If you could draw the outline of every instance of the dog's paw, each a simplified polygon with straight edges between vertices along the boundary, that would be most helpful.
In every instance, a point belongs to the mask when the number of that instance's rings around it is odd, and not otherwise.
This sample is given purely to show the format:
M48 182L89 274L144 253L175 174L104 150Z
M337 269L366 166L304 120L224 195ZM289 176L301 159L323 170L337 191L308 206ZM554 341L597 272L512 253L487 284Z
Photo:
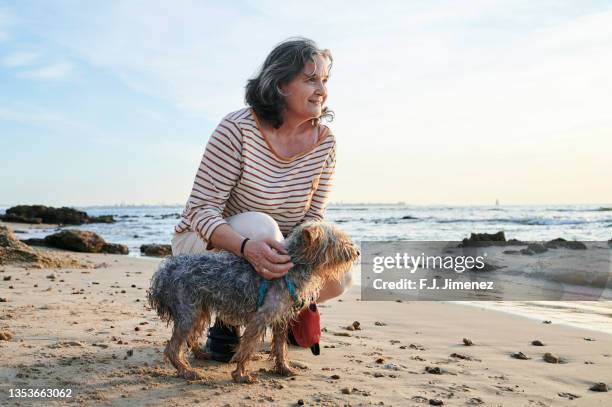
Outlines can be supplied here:
M204 379L204 375L196 370L194 369L189 369L191 370L186 370L181 373L180 372L180 376L187 380L200 380Z
M299 373L294 369L293 369L288 366L284 365L285 366L276 366L275 368L275 372L280 375L286 377L295 376Z
M233 372L232 371L232 376L233 380L237 383L244 383L249 384L256 383L257 379L252 375L246 372L242 373L237 370Z

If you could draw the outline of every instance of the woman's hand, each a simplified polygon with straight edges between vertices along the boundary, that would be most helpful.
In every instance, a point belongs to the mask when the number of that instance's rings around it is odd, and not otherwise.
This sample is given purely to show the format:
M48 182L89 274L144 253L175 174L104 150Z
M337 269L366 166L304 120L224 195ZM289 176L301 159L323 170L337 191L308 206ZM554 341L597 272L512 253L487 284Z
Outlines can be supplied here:
M294 266L290 261L290 257L287 253L283 245L274 239L265 239L263 240L248 240L245 245L244 250L244 256L255 269L258 274L267 280L275 279L283 276Z

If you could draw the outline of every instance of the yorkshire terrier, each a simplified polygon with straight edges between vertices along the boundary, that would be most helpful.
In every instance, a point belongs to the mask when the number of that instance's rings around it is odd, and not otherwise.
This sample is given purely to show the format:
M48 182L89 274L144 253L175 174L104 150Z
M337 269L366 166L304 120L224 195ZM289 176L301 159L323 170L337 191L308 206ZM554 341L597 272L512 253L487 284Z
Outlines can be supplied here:
M163 262L153 277L148 295L149 303L163 320L173 323L173 332L164 352L165 357L172 363L182 377L193 380L203 378L203 374L190 366L185 355L186 350L191 349L196 358L207 359L211 356L201 350L200 338L205 327L208 327L213 313L229 325L246 326L232 361L238 365L231 375L236 382L251 383L256 380L247 370L247 365L265 335L266 328L271 325L273 337L270 358L275 360L275 372L285 376L291 376L297 373L289 366L287 354L287 336L290 322L309 299L318 297L319 292L326 282L334 279L338 281L352 266L359 256L358 248L345 233L336 227L322 222L309 221L295 228L284 243L294 265L284 278L267 281L258 275L246 259L224 251L171 257Z

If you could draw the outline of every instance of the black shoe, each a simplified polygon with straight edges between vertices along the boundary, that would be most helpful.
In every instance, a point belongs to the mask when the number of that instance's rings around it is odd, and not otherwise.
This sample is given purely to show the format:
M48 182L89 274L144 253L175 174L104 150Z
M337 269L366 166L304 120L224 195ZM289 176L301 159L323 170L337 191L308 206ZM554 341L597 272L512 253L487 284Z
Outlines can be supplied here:
M214 325L208 330L208 338L205 347L205 352L210 353L210 358L216 361L228 363L235 354L235 349L240 341L239 332L239 328L224 323L218 318L217 318Z

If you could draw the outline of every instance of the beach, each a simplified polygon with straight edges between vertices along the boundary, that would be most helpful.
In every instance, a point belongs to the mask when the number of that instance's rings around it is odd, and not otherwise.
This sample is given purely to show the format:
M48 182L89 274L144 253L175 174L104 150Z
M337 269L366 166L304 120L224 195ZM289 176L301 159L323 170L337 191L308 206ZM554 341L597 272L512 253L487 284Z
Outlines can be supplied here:
M253 385L235 384L230 378L234 365L190 359L192 365L205 372L207 380L190 382L176 376L175 368L163 360L162 352L172 330L146 305L146 291L160 259L106 254L71 253L82 265L77 268L38 269L12 265L0 266L0 328L7 340L0 340L0 392L3 405L167 405L247 406L263 404L276 406L305 405L382 405L411 406L432 405L467 406L606 406L612 404L611 393L589 390L596 383L612 384L612 335L563 325L551 317L550 323L481 307L441 302L360 301L360 286L355 286L341 298L320 305L322 333L320 357L312 355L309 350L290 346L289 357L300 372L295 378L281 377L270 372L273 363L268 360L269 335L251 366L259 381ZM38 399L9 397L12 389L44 389L70 389L71 398ZM549 352L561 363L547 363L542 357ZM523 360L511 356L519 351L529 359ZM358 320L360 330L346 329ZM473 346L465 346L464 338L472 342ZM537 339L545 346L531 345Z

